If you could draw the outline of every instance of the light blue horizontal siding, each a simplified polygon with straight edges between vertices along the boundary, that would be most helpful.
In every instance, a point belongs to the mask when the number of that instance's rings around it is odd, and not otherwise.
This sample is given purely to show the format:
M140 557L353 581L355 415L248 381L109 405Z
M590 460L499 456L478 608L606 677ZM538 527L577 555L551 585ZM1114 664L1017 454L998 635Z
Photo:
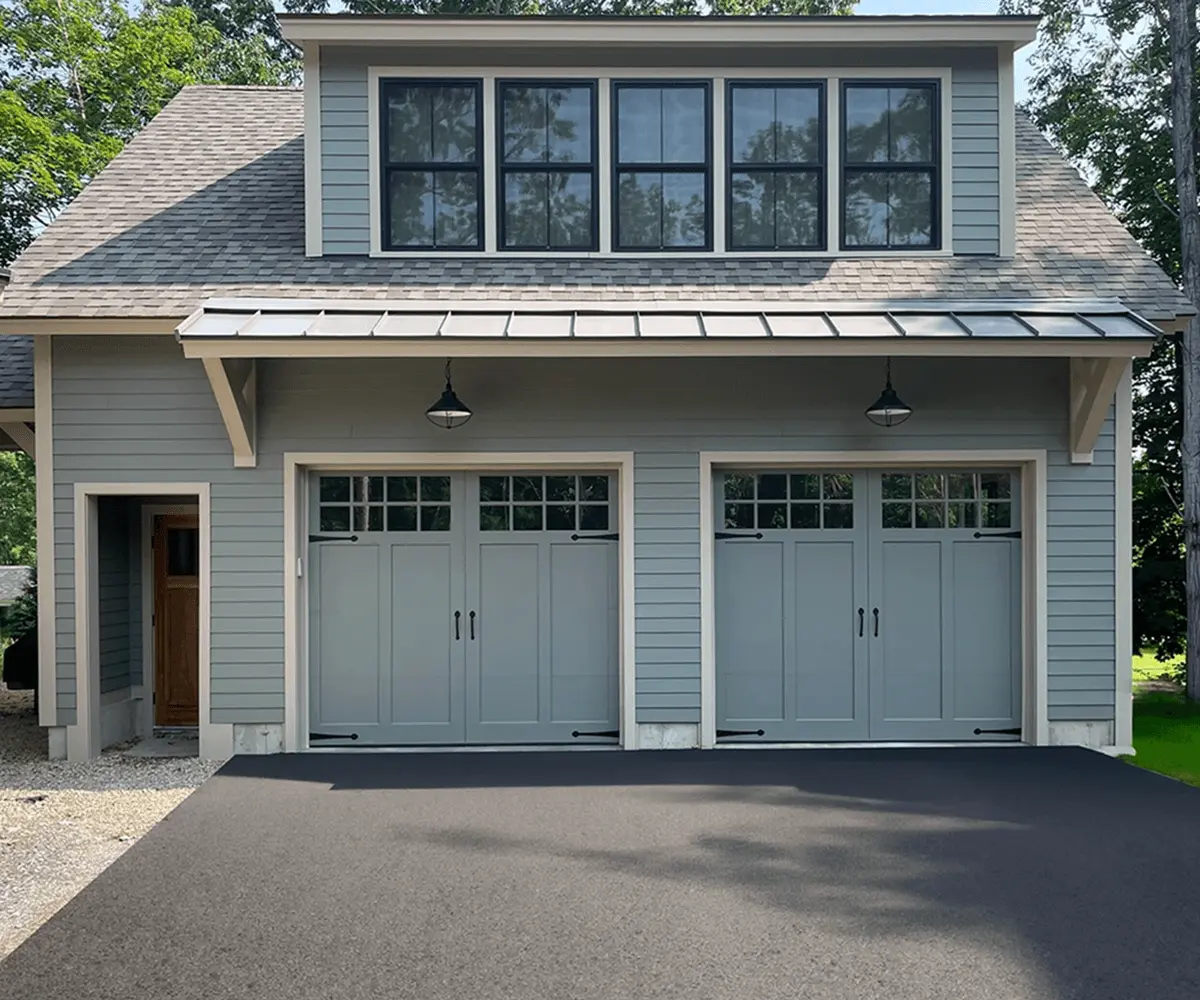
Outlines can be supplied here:
M905 426L882 432L862 419L862 401L878 394L878 363L856 359L592 360L581 361L462 359L455 366L455 387L478 413L471 423L447 436L424 420L423 410L442 383L436 359L269 361L260 364L259 467L236 469L200 363L186 360L171 338L54 338L56 584L60 723L74 719L73 485L80 481L204 481L212 483L212 703L214 722L278 723L283 713L283 454L296 451L403 452L625 451L634 453L636 715L641 722L699 721L700 604L699 455L700 451L1039 448L1048 450L1048 641L1051 719L1112 719L1115 687L1114 446L1111 416L1104 427L1091 466L1070 465L1067 449L1066 361L926 359L905 361L895 373L917 412ZM89 421L103 399L104 424ZM1003 401L981 413L979 399Z
M952 173L953 224L950 236L952 249L957 254L998 255L1000 246L999 123L999 78L994 54L984 58L981 53L980 62L969 65L956 64L952 70L951 91L951 137L950 166Z
M347 59L328 49L323 49L321 58L320 79L322 226L323 250L325 254L367 254L369 250L369 197L367 63L357 59Z

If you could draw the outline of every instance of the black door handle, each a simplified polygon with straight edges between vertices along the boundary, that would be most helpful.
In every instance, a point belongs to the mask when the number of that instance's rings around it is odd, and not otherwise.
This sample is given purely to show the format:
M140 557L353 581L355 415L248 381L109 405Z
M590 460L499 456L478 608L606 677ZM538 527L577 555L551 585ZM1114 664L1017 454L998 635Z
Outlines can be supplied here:
M880 613L878 608L873 609L874 625L874 636L878 638L879 632L879 617Z
M460 626L461 612L456 610L454 613L455 635L455 641L460 640Z
M864 634L864 622L865 610L861 606L858 610L859 624L858 634L861 638Z
M475 624L476 612L472 610L469 614L469 637L471 640L475 640Z

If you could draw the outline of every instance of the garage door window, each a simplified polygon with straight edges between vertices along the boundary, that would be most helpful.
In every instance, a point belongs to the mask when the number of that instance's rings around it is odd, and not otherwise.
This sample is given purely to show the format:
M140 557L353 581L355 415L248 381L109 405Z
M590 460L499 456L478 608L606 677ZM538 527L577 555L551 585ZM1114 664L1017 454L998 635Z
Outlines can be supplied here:
M365 476L321 476L319 488L319 525L321 531L390 532L449 532L451 526L450 481L448 476Z
M481 476L479 482L480 495L479 526L481 531L606 531L609 527L609 477L604 475L511 476Z
M776 472L757 473L727 473L724 478L724 525L731 529L849 529L854 527L854 477L852 473L811 473L791 474Z
M882 477L882 527L892 529L989 528L1011 528L1013 523L1012 504L1012 477L1010 473L964 471L943 473L885 473Z

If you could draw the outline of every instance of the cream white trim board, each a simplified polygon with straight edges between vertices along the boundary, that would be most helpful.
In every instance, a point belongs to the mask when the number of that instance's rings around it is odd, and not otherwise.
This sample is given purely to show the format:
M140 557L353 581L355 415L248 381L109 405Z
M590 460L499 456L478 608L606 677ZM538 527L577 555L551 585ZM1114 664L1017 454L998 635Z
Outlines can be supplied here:
M203 365L232 447L235 467L252 468L256 466L257 364L255 357L237 359L225 359L218 357L203 357Z
M998 58L999 122L999 202L1000 219L999 257L1010 260L1016 253L1016 179L1014 57L1012 51L1001 47Z
M637 749L635 656L633 452L428 452L290 452L283 454L284 498L284 581L285 603L284 686L285 695L284 752L308 751L308 635L307 534L308 528L307 473L327 470L514 471L592 470L614 472L618 475L620 554L620 714L621 746L626 749Z
M307 44L303 46L304 72L304 90L303 94L304 112L305 226L305 252L307 257L320 257L323 252L323 192L321 150L321 109L320 44Z
M1091 464L1093 449L1113 401L1118 384L1129 364L1126 358L1086 358L1072 357L1070 363L1070 450L1072 464Z
M38 612L38 645L39 725L50 728L57 725L56 626L54 498L52 374L53 339L48 337L34 339L35 419L38 430L35 441L35 476Z
M83 760L100 754L100 730L98 606L98 561L97 528L98 498L108 496L182 496L197 499L200 537L199 642L199 737L201 757L217 759L232 756L233 726L211 722L211 496L209 483L165 483L161 482L107 483L76 483L74 487L74 536L76 724L67 727L68 760Z
M1132 577L1132 461L1133 436L1132 431L1132 364L1126 364L1116 391L1115 424L1115 596L1116 600L1115 619L1115 744L1121 748L1132 748L1132 702L1133 692L1132 659L1133 636L1132 621L1133 608Z
M975 450L822 451L792 452L774 451L700 452L700 460L701 748L716 747L715 547L714 472L721 469L771 467L868 468L917 466L960 467L1020 467L1023 482L1022 559L1026 598L1032 611L1022 616L1023 648L1022 690L1023 706L1022 741L1043 746L1048 740L1048 724L1046 626L1046 496L1047 458L1045 450Z
M36 447L35 432L25 422L0 422L0 429L25 453L36 460Z

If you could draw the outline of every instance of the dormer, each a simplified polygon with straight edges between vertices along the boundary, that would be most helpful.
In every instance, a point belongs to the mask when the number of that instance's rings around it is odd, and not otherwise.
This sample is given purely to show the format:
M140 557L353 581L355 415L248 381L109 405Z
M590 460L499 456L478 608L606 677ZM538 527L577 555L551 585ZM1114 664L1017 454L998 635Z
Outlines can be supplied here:
M1036 17L442 18L283 15L283 34L305 51L306 252L308 256L573 258L592 257L1011 257L1015 249L1014 52L1035 38Z

